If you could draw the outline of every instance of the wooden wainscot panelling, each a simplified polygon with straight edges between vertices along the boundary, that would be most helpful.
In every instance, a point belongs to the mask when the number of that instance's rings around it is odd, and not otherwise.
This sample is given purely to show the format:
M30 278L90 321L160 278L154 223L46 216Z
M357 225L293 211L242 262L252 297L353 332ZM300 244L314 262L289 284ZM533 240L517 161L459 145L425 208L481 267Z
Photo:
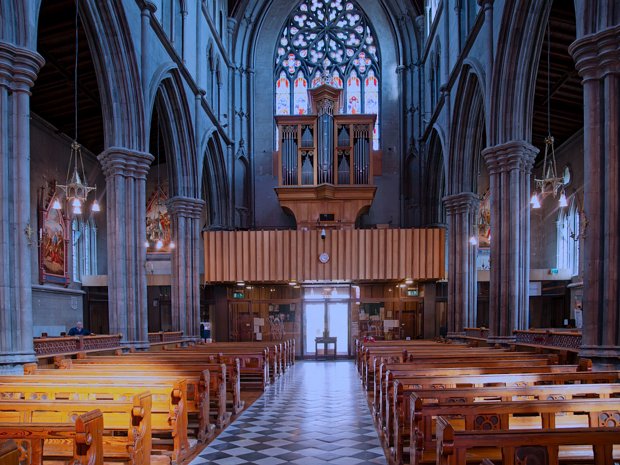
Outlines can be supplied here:
M204 233L205 269L205 282L211 283L245 281L253 282L326 281L343 280L348 281L409 279L420 280L436 280L445 278L445 231L437 228L431 229L326 230L326 238L322 239L320 230L300 231L221 231ZM324 253L323 262L318 258Z

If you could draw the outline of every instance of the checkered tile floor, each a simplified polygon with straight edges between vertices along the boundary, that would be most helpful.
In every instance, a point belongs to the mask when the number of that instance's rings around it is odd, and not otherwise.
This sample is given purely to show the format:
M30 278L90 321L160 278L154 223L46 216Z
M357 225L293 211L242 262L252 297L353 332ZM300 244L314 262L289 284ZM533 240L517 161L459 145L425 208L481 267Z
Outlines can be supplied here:
M277 465L287 463L302 465L315 465L332 464L339 465L386 464L386 460L371 418L365 395L352 361L336 361L324 362L302 361L292 367L245 412L210 444L190 465L216 464L221 465Z

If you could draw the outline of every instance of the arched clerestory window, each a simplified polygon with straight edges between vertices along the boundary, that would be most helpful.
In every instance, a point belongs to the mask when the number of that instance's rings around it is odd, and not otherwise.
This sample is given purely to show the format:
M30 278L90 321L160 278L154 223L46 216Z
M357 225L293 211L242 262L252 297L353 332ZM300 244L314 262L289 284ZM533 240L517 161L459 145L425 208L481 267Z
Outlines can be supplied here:
M381 77L380 54L374 30L368 18L355 0L304 0L299 2L286 21L276 46L274 79L276 115L307 114L309 110L308 90L318 86L327 79L332 86L343 89L343 104L342 113L355 114L377 114L377 119L373 136L373 149L379 149L380 81Z
M579 263L580 243L581 237L580 230L580 213L577 201L573 199L568 209L560 212L557 223L557 268L571 271L571 276L575 276L579 274Z
M88 219L84 220L75 218L71 222L72 230L71 244L72 250L72 280L75 282L81 282L84 275L93 275L97 274L97 229L93 219Z

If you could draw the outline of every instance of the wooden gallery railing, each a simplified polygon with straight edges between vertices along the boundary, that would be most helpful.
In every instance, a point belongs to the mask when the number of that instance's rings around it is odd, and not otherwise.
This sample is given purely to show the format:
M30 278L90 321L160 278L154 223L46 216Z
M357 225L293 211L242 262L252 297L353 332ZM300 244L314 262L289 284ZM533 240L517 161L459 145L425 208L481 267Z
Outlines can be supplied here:
M85 352L111 351L121 349L121 344L122 334L114 335L69 336L53 337L38 337L33 340L35 353L37 357L49 357L59 355L67 355ZM180 330L176 332L157 332L148 334L149 341L151 345L159 345L183 341L183 334Z
M248 281L255 282L287 282L351 280L400 280L408 278L416 280L436 280L445 278L445 233L443 229L376 229L372 230L329 230L323 240L320 231L283 230L257 231L212 231L203 233L205 256L205 283Z

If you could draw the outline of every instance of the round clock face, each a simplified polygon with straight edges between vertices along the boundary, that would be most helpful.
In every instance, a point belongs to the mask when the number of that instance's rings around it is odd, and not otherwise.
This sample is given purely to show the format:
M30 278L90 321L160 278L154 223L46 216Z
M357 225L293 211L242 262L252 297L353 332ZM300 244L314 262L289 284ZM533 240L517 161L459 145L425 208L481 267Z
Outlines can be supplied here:
M328 253L324 252L319 255L319 261L322 263L326 263L328 262L330 258Z

